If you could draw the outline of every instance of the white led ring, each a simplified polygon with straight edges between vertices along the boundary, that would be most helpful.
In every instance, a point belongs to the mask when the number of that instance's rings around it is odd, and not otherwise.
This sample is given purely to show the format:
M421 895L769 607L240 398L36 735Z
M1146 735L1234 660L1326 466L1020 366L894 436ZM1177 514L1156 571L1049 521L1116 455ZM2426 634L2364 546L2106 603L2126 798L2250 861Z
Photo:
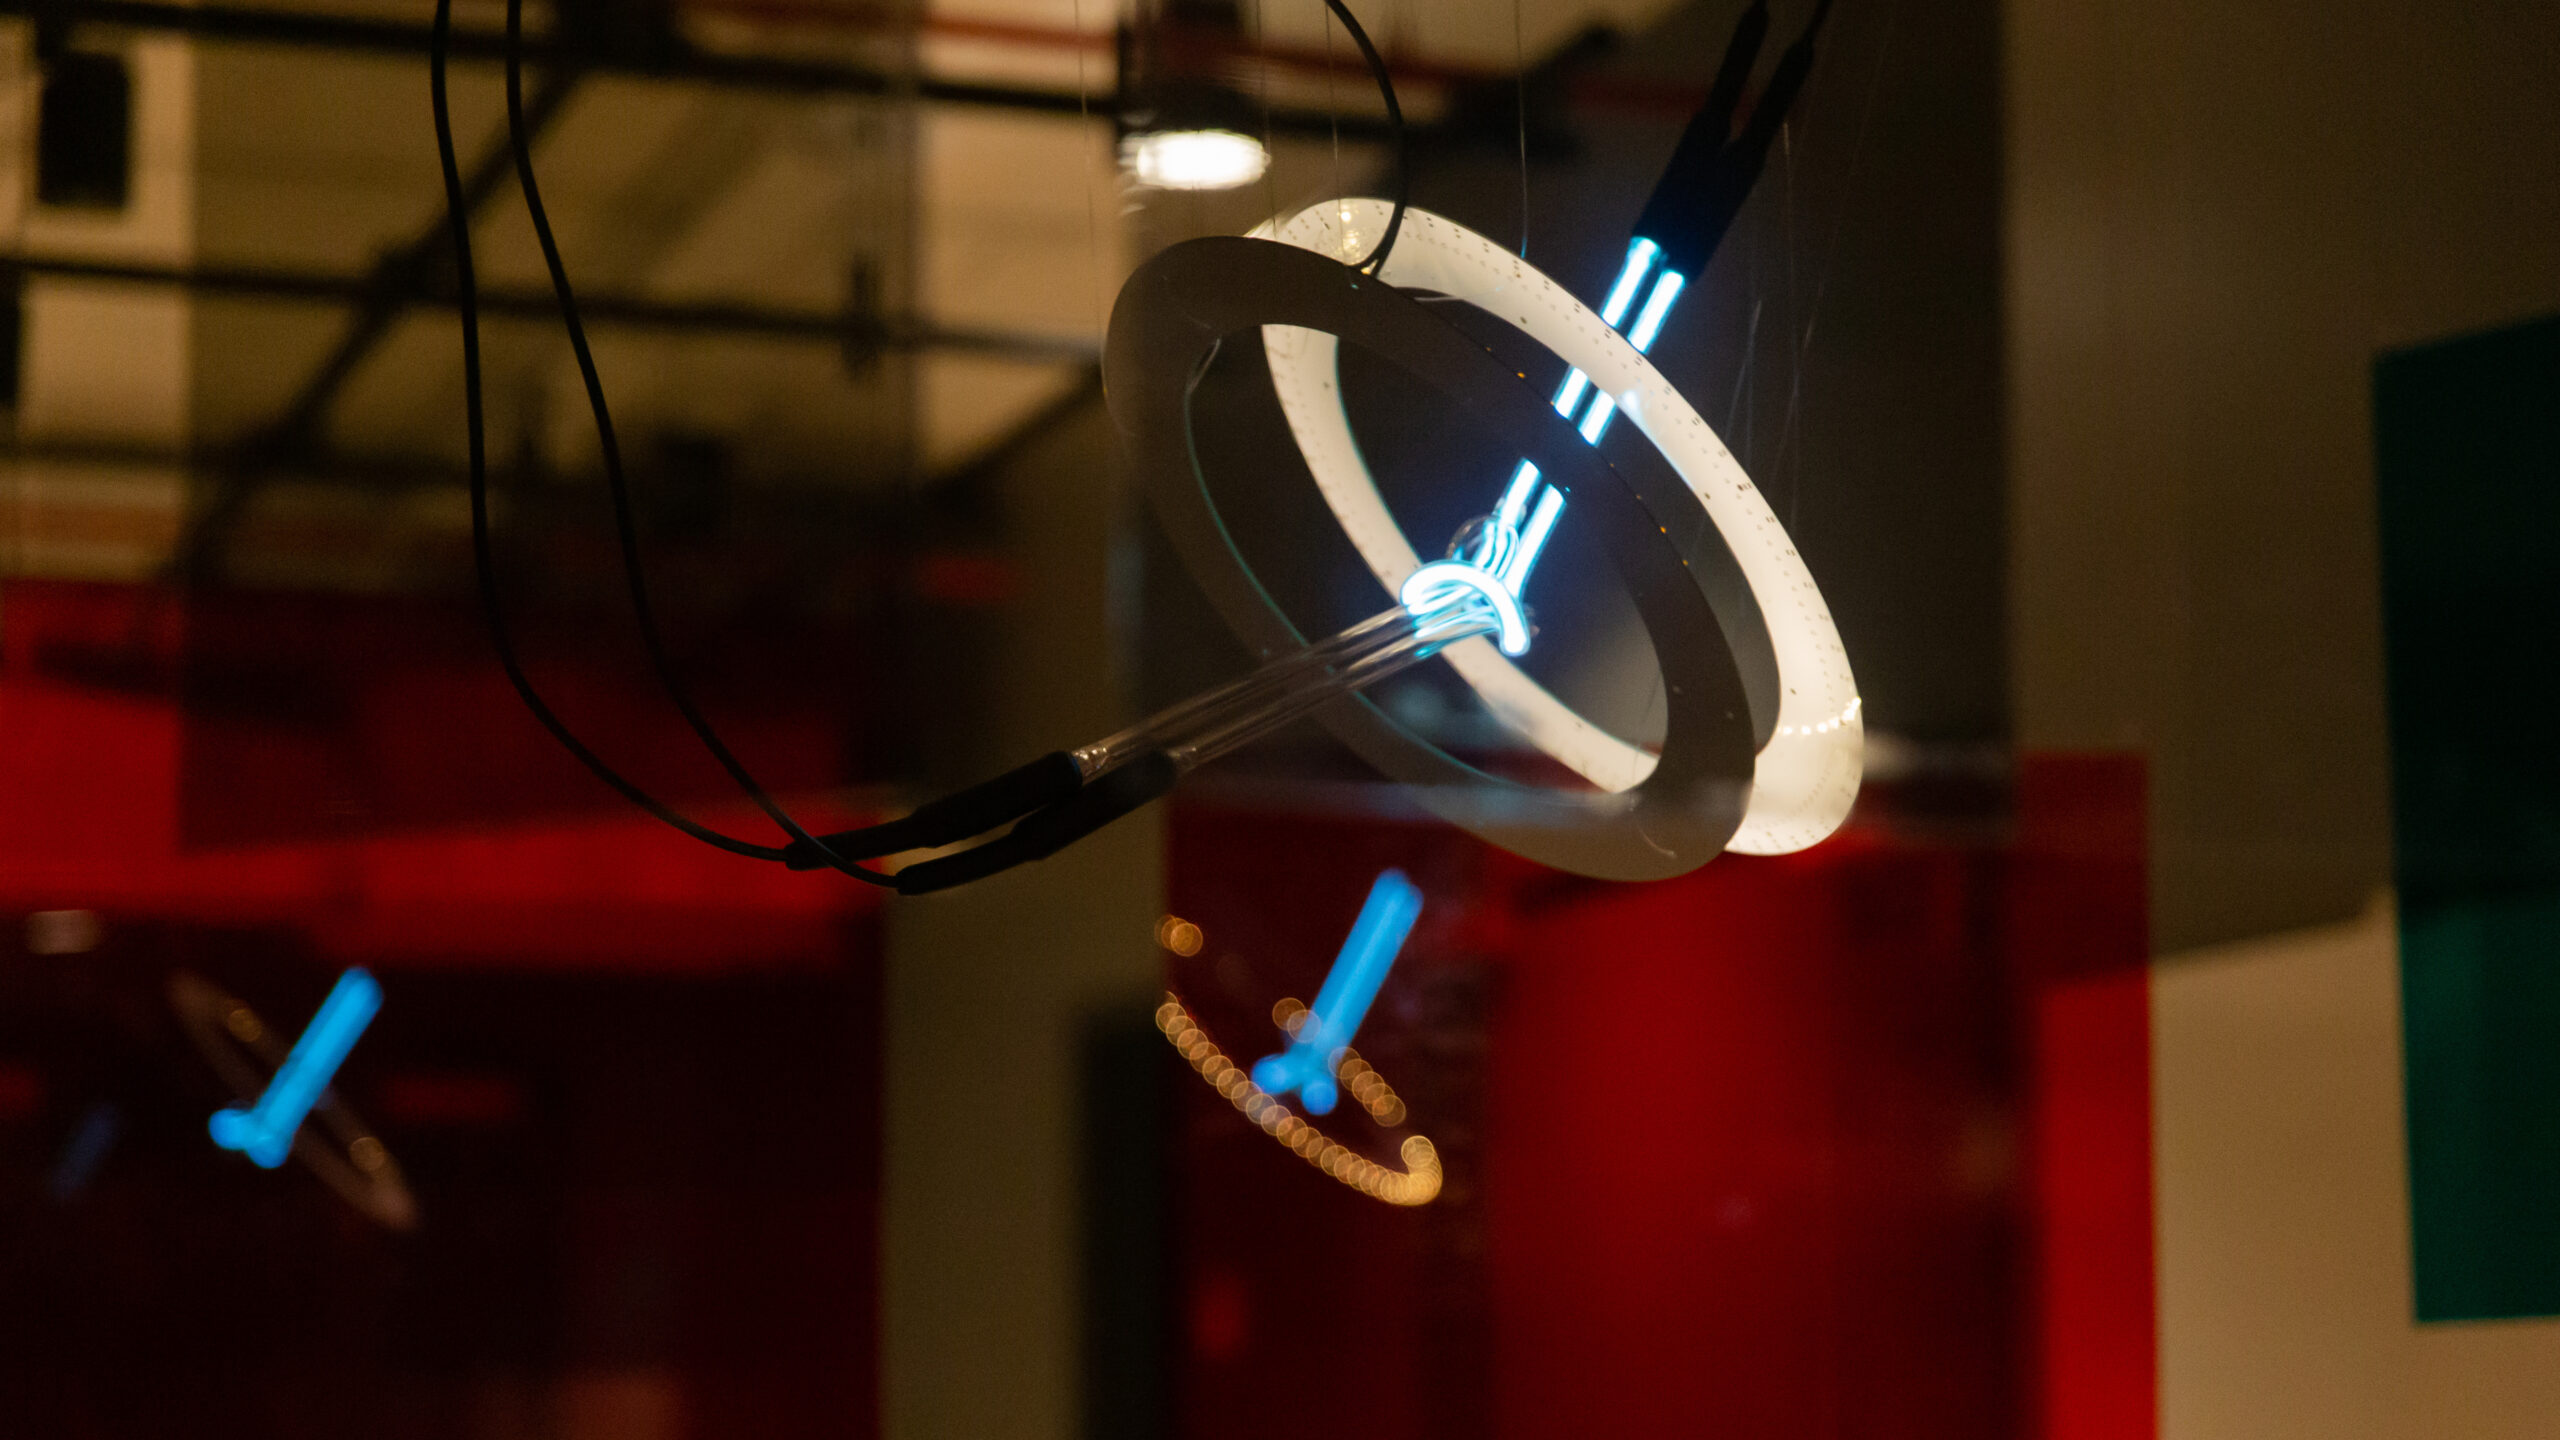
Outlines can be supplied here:
M1634 423L1691 489L1723 537L1762 611L1778 670L1779 708L1770 738L1756 756L1750 802L1726 849L1757 854L1789 853L1819 843L1846 819L1864 770L1861 706L1847 658L1818 588L1773 512L1716 434L1644 356L1586 305L1519 257L1471 229L1426 211L1410 208L1379 277L1400 288L1448 295L1509 323L1585 374ZM1265 326L1265 348L1277 395L1319 492L1390 596L1424 563L1390 513L1353 437L1339 392L1336 336L1299 327ZM1654 754L1600 730L1534 681L1481 638L1443 652L1498 719L1597 787L1620 792L1640 784L1656 765ZM1369 253L1392 207L1372 198L1325 201L1252 232L1349 263ZM1488 497L1503 477L1487 476Z

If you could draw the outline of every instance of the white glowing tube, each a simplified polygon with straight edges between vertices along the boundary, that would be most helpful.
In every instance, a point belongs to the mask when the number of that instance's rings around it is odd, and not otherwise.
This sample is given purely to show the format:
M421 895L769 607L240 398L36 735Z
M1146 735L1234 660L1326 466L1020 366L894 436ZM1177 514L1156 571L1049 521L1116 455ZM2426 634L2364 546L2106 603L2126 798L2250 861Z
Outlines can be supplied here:
M1628 333L1629 343L1640 353L1648 352L1685 282L1680 273L1666 269L1662 273L1635 324Z
M1517 528L1528 510L1530 497L1537 490L1542 475L1534 463L1523 460L1518 467L1495 512L1495 523Z
M1408 209L1398 243L1379 273L1388 284L1453 297L1513 325L1589 378L1659 451L1692 491L1725 540L1760 606L1778 668L1778 710L1771 738L1758 754L1749 804L1729 849L1767 854L1803 849L1836 830L1855 798L1863 766L1863 723L1854 678L1819 590L1776 517L1707 423L1605 317L1489 239L1426 210ZM1381 584L1394 594L1423 564L1376 489L1341 405L1335 336L1296 327L1268 326L1263 334L1276 393L1321 494ZM1603 790L1629 790L1653 772L1655 755L1592 725L1482 641L1469 640L1442 652L1501 722ZM1385 201L1329 200L1255 232L1350 262L1365 256L1391 209Z
M1526 653L1530 639L1524 615L1514 589L1506 586L1499 578L1463 560L1442 560L1420 566L1405 578L1398 591L1399 600L1418 617L1428 617L1477 597L1490 607L1499 625L1496 638L1503 653L1514 657Z
M1572 369L1560 387L1553 403L1557 413L1571 419L1588 383L1588 377L1578 369Z
M1614 328L1623 318L1659 250L1653 241L1639 237L1632 243L1621 275L1612 288L1601 310L1602 320Z
M1616 402L1611 396L1604 392L1594 396L1589 410L1579 428L1580 433L1586 442L1596 445L1607 427L1616 408Z
M1537 507L1523 531L1518 548L1508 557L1500 578L1514 596L1522 593L1539 556L1564 508L1564 497L1561 491L1549 489L1541 496Z

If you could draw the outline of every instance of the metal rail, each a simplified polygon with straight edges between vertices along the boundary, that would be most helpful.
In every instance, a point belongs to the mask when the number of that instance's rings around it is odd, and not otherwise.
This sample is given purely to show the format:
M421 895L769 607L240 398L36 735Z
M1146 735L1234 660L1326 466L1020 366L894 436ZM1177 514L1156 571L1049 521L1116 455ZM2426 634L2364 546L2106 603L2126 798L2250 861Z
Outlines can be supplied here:
M764 306L742 301L675 301L632 295L579 295L580 311L586 320L644 330L729 334L844 343L860 348L962 350L1040 360L1092 362L1097 354L1090 339L941 326L919 321ZM178 267L23 255L0 263L27 275L159 285L207 293L332 305L362 302L375 296L378 281L367 275L231 266ZM484 287L477 296L482 313L558 324L557 300L549 289ZM459 304L447 276L402 295L403 303L453 309Z
M537 65L790 93L860 95L1108 120L1116 113L1114 96L953 80L832 61L723 52L676 39L639 53L617 53L613 48L570 44L543 35L526 39L527 59ZM207 40L420 57L427 55L431 33L427 24L240 6L175 4L159 0L0 0L0 14L45 22L187 35ZM1269 124L1278 133L1382 141L1390 131L1381 117L1275 108ZM457 58L494 61L504 57L504 38L495 30L455 29L450 47Z

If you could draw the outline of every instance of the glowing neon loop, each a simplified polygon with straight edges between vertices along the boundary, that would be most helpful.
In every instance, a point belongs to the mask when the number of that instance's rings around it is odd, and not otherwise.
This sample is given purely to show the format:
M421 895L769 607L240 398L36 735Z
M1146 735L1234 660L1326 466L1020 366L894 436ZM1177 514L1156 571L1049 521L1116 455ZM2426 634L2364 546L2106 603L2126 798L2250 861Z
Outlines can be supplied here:
M361 968L345 971L252 1108L227 1108L212 1115L208 1128L217 1146L240 1151L262 1168L278 1168L290 1153L296 1134L336 1071L381 1006L381 986Z
M1720 532L1760 607L1778 666L1778 714L1757 759L1749 805L1728 849L1769 855L1806 848L1835 831L1854 801L1863 767L1863 728L1854 679L1822 596L1783 528L1731 454L1697 412L1604 317L1492 240L1427 211L1412 208L1380 278L1402 288L1457 297L1515 326L1580 371L1630 419L1688 485ZM1266 325L1264 339L1276 393L1321 494L1381 584L1394 594L1423 563L1378 493L1341 406L1334 336L1295 327ZM1444 655L1501 722L1604 791L1624 791L1642 783L1656 765L1652 753L1597 728L1530 679L1489 643L1472 640L1450 646ZM1343 259L1364 255L1390 208L1381 200L1329 200L1254 233ZM1529 506L1523 492L1513 514Z
M1501 577L1466 561L1442 560L1421 566L1408 575L1397 593L1401 602L1418 616L1428 616L1464 602L1469 594L1479 597L1494 610L1499 626L1497 637L1502 653L1516 657L1526 652L1530 639L1525 617L1517 596Z
M1281 1095L1295 1090L1309 1114L1329 1115L1337 1102L1336 1070L1420 913L1422 894L1400 871L1390 869L1379 874L1317 997L1287 1049L1259 1060L1250 1071L1253 1082L1268 1094Z
M1628 338L1639 353L1649 350L1685 282L1680 273L1662 271ZM1604 321L1614 327L1621 320L1659 248L1641 236L1631 243L1629 258L1601 313ZM1481 555L1473 563L1502 574L1515 595L1520 594L1552 527L1554 516L1544 515L1544 523L1523 536L1506 565ZM1494 515L1494 531L1517 530L1539 485L1540 474L1533 462L1521 461ZM1589 377L1581 368L1570 368L1553 401L1555 410L1570 421L1590 388ZM1579 428L1585 441L1596 445L1613 417L1615 402L1604 394L1592 397L1590 411ZM1541 502L1551 501L1560 506L1561 494L1550 490Z

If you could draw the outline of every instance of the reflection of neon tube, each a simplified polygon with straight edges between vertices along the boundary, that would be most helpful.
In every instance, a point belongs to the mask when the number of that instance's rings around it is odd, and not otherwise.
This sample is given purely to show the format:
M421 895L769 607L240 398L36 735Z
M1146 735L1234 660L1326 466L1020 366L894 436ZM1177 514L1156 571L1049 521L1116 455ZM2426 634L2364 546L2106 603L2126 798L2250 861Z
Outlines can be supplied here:
M208 1124L213 1140L222 1147L241 1151L260 1167L272 1169L282 1165L305 1118L382 1003L380 985L360 967L345 971L252 1109L229 1108L216 1113Z
M1338 1099L1335 1070L1341 1051L1348 1047L1419 915L1422 894L1399 870L1389 869L1378 877L1315 1002L1301 1022L1289 1049L1256 1062L1251 1073L1253 1083L1272 1095L1298 1090L1303 1108L1316 1115L1330 1114Z

